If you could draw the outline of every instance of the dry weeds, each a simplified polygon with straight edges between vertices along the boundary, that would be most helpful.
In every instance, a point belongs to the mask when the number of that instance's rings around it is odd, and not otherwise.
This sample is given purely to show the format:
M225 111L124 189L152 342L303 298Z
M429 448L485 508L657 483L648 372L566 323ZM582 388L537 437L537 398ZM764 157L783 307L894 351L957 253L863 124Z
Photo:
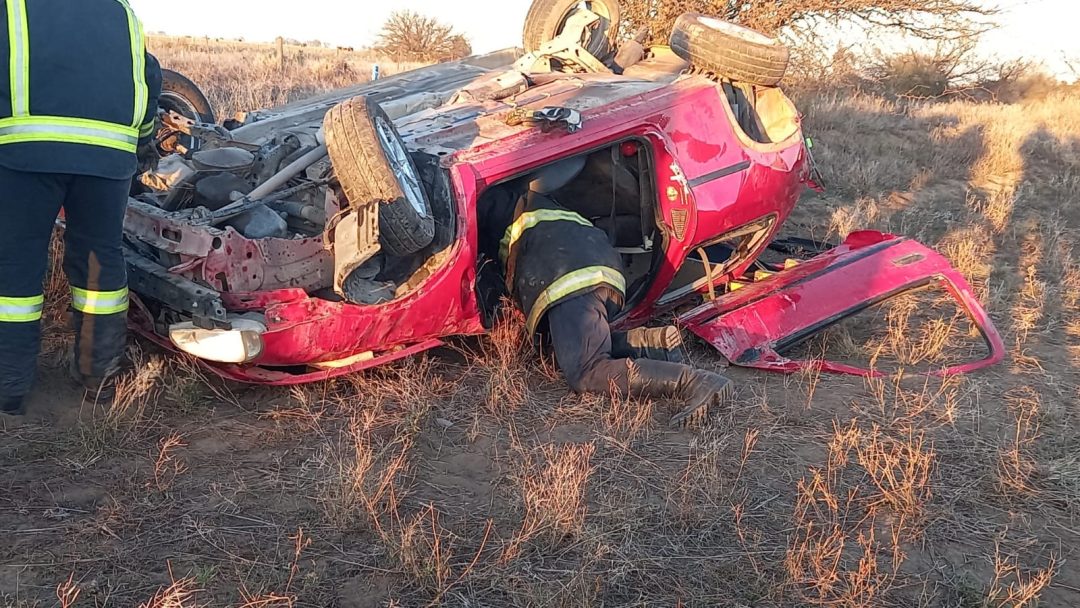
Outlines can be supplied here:
M1063 96L1020 105L929 104L827 94L798 101L833 191L806 197L785 229L789 234L836 238L866 226L911 235L939 249L968 276L1011 347L1007 363L977 376L935 379L912 375L863 381L811 372L786 378L732 369L743 399L723 417L695 432L672 432L652 417L652 404L626 398L569 396L549 356L535 357L515 321L499 324L492 336L357 376L293 390L251 389L214 380L190 360L147 350L114 408L78 411L62 391L35 400L27 423L0 422L0 531L0 606L289 607L339 605L422 606L790 606L1010 608L1080 604L1080 578L1069 565L1080 545L1080 461L1075 404L1080 401L1080 210L1080 103ZM250 45L154 39L165 64L186 71L207 87L221 114L262 106L367 78L370 57L341 51L289 48L284 75L268 48ZM910 372L977 354L980 339L933 291L902 298L809 345L809 358L838 358ZM71 341L63 326L67 286L53 263L42 382L59 382ZM694 360L711 366L716 356L697 344Z
M284 64L279 63L276 46L186 37L151 36L148 43L151 51L159 57L163 67L180 72L199 85L207 95L219 118L227 118L243 112L268 108L301 99L324 91L370 81L373 66L378 64L383 77L414 68L421 64L395 62L368 52L286 45Z

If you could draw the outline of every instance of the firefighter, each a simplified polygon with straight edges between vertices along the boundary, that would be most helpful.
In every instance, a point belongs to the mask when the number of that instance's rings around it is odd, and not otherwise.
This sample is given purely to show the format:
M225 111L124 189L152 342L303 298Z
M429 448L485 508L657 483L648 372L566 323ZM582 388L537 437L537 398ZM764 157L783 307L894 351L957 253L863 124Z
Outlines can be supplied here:
M146 52L142 27L126 0L6 0L6 27L0 31L4 75L0 75L0 215L5 233L0 240L0 412L15 415L24 413L24 400L32 385L40 343L40 323L44 301L43 286L52 229L62 207L66 219L64 270L70 285L75 338L72 374L91 396L108 398L110 381L120 369L126 344L127 279L122 247L122 223L133 174L156 163L157 153L153 139L161 76L157 61Z
M612 390L640 397L673 398L681 402L682 408L670 419L674 427L697 421L732 393L732 384L726 377L681 363L681 336L675 327L617 332L610 330L609 320L621 311L627 293L620 255L610 243L607 234L581 216L559 205L554 199L536 191L557 191L559 183L538 189L535 181L528 193L515 199L512 189L494 190L484 197L478 212L480 219L480 247L486 258L499 260L499 271L511 296L525 315L529 334L544 333L550 338L558 366L575 392L604 393Z

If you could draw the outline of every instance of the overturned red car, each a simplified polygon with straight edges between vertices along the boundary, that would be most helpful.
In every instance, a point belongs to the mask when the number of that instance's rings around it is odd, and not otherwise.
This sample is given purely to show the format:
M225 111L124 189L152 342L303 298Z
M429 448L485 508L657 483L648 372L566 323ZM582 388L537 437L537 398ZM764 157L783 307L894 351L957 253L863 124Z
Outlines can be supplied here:
M294 384L320 380L385 363L438 346L446 337L482 333L491 327L496 297L485 286L485 260L477 251L478 204L493 188L532 181L541 170L560 169L564 183L554 197L607 232L624 258L628 290L621 326L642 325L662 313L713 294L680 320L737 364L790 372L798 366L778 354L825 327L884 298L935 281L944 281L973 317L990 347L989 358L945 373L975 369L1001 360L1001 339L962 278L938 255L904 238L862 234L847 244L745 289L726 293L725 286L743 276L770 244L806 187L818 187L815 169L796 108L777 86L787 66L787 49L771 38L707 16L685 14L674 27L670 46L645 48L634 39L617 46L618 7L615 1L537 0L526 23L524 48L440 64L214 125L209 106L191 83L175 74L163 102L159 143L167 154L157 171L137 179L125 225L133 325L150 339L195 356L224 377L251 383Z

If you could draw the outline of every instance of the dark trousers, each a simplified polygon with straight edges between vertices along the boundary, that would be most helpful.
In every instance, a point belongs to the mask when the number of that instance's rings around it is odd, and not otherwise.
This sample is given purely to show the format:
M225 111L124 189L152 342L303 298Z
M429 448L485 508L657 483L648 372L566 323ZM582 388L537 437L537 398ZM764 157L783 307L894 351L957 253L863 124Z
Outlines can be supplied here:
M18 305L43 294L43 280L46 274L50 239L60 208L64 209L66 219L64 269L73 290L80 293L73 311L76 332L75 361L78 372L87 377L101 378L113 372L120 362L126 343L126 310L119 310L120 293L127 285L126 268L122 250L122 230L130 180L115 180L86 176L20 172L0 167L0 215L5 233L0 239L0 303L8 302L15 311ZM21 397L29 392L34 378L40 343L40 319L15 319L9 315L0 325L0 398ZM121 301L126 306L125 290Z
M618 312L619 308L609 290L600 288L555 304L546 314L549 334L558 364L571 388L577 392L603 393L614 389L628 395L633 360L629 358L630 353L613 349L613 336L608 319ZM616 335L615 344L625 342Z

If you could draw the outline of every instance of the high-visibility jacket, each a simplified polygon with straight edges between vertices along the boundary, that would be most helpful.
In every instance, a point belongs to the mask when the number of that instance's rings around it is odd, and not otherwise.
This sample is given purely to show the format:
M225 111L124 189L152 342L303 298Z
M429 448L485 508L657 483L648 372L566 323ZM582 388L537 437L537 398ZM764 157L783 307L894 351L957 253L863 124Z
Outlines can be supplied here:
M19 171L87 175L115 179L128 179L136 172L136 147L152 138L162 77L156 60L146 52L143 27L125 0L3 0L6 26L0 29L0 137L0 165Z
M610 243L607 234L594 226L584 217L561 206L549 197L531 194L522 198L515 210L513 220L505 230L500 246L499 257L503 264L508 288L526 316L528 332L534 333L540 329L545 314L557 303L601 287L609 287L623 299L626 292L626 283L620 255Z

